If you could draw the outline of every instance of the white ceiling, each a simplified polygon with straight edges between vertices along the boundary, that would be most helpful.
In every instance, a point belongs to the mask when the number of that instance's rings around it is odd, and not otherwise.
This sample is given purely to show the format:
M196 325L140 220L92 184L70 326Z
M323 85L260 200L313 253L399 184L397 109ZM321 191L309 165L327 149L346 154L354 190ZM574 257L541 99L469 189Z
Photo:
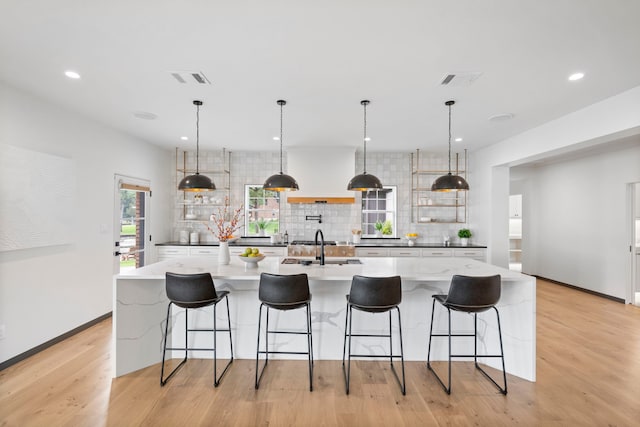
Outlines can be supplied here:
M464 138L454 149L484 147L636 86L640 85L640 2L635 0L437 1L332 0L226 1L204 0L0 0L0 79L140 138L165 147L195 147L195 99L204 100L200 120L200 143L204 150L225 147L235 150L278 150L272 137L279 134L279 98L289 101L284 111L284 145L362 145L363 112L359 100L370 99L368 122L369 147L372 151L425 149L443 152L447 143L447 110L443 102L453 98L453 134ZM443 87L439 81L448 73L482 72L481 77L468 87ZM202 71L212 85L181 85L174 80L169 71ZM488 117L502 113L515 114L510 121L490 122ZM582 81L568 82L567 76L579 70L587 74ZM66 78L63 73L70 68L83 76L77 82ZM156 113L157 120L136 119L134 112Z

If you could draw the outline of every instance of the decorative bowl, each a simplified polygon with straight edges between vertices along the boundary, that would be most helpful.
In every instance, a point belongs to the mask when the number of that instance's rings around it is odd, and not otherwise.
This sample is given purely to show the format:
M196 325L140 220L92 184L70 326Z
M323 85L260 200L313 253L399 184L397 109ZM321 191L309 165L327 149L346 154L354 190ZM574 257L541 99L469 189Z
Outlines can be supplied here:
M417 235L415 236L405 235L405 237L408 241L408 245L411 246L412 246L415 244L415 240L416 242L418 236Z
M239 255L239 258L246 263L246 267L249 268L257 268L258 263L264 259L266 255L261 255L254 257Z

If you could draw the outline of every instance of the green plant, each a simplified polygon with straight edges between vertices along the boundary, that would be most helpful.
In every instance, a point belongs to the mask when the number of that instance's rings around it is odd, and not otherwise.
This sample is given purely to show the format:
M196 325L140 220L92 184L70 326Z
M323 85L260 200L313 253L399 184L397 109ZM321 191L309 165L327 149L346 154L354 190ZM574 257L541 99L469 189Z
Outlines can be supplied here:
M268 224L268 221L263 218L259 218L256 222L257 228L260 230L265 230Z
M471 231L469 229L463 228L458 231L458 237L461 238L470 238L472 235Z
M392 235L393 231L392 224L390 220L388 220L384 222L382 229L382 234L385 235Z
M384 224L380 221L376 221L375 225L375 229L378 231L382 231L383 227Z

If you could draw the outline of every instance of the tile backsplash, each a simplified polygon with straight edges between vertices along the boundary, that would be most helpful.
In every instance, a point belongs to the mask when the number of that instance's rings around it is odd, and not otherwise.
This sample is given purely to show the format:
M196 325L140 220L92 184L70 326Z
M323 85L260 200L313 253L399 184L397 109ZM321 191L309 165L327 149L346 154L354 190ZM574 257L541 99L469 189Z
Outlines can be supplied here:
M464 227L464 224L453 224L435 223L425 224L411 223L411 194L412 178L410 153L402 152L367 152L367 171L380 179L384 185L392 185L397 187L397 214L396 237L400 238L409 232L420 233L418 241L428 243L442 243L444 235L451 236L452 241L456 241L457 230ZM361 200L360 193L354 193L357 201L353 204L290 204L284 202L285 194L280 207L280 229L283 234L286 229L289 235L289 240L312 240L318 228L322 229L326 240L350 240L352 228L361 228ZM279 152L234 151L223 163L223 151L200 151L200 171L221 171L227 162L230 172L228 186L226 181L227 176L218 172L210 176L216 183L219 190L213 193L216 198L223 199L227 192L222 187L229 187L230 198L232 206L236 207L244 203L244 186L248 184L261 185L267 177L280 170ZM179 204L183 197L182 192L176 190L176 205L174 211L174 240L178 241L180 230L199 231L201 241L207 242L215 240L202 223L186 223L181 220L183 207ZM420 152L422 167L447 169L447 153L427 154ZM362 153L357 151L353 175L362 171ZM186 156L186 168L195 168L195 154L189 152ZM173 174L176 187L183 174L174 169ZM322 224L315 220L306 220L307 216L322 215ZM183 167L182 152L176 153L178 157L177 168ZM288 169L284 158L284 172Z

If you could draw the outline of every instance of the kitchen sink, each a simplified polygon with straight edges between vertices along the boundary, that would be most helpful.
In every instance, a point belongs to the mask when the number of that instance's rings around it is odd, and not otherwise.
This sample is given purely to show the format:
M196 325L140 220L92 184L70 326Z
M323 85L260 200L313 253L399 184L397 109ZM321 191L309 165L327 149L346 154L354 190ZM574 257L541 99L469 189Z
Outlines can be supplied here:
M305 265L316 264L320 264L320 260L310 259L288 258L284 258L281 264L300 264ZM337 265L352 264L350 265L362 264L362 262L358 259L349 258L351 259L325 259L325 265Z

